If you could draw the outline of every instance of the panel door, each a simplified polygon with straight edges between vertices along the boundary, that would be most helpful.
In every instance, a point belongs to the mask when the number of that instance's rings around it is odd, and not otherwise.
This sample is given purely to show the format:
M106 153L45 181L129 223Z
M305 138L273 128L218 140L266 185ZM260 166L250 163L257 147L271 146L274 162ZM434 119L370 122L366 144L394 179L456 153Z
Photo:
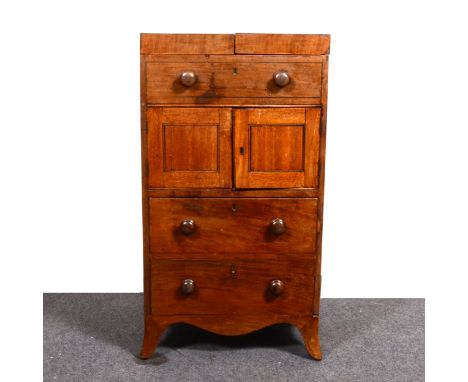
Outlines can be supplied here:
M256 108L254 109L241 109L235 110L235 181L236 188L318 188L318 177L320 142L320 108Z
M200 188L232 188L231 113L231 108L148 108L147 113L148 139L148 164L149 168L148 181L149 187Z

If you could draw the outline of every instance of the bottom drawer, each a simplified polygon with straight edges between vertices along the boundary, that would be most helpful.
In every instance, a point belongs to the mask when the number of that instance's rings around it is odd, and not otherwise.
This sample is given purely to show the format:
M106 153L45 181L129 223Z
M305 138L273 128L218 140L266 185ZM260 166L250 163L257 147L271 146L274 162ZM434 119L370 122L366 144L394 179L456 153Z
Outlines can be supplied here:
M266 313L277 314L310 314L313 310L314 282L314 269L312 256L307 260L284 256L272 256L267 260L248 259L204 260L157 260L152 263L151 292L151 305L152 315L214 314L218 315Z

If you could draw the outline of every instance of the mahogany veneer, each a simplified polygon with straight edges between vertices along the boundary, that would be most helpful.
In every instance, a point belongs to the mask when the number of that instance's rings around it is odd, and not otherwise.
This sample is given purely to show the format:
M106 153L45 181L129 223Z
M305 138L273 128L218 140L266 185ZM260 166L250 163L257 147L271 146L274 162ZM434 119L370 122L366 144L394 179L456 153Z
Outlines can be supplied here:
M240 34L235 35L141 34L142 175L143 195L145 333L140 356L148 359L155 350L162 333L169 324L185 322L225 336L243 334L277 323L291 323L301 331L307 349L312 358L321 359L319 335L319 316L327 95L328 60L330 35L284 35Z

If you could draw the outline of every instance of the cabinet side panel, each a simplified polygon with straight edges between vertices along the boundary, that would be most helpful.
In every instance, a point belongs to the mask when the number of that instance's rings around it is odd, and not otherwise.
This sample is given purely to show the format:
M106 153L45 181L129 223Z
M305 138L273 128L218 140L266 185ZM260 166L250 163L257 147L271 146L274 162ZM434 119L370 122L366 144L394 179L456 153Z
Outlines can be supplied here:
M151 268L149 250L149 208L147 170L148 166L147 159L147 131L146 108L146 56L140 54L140 95L141 117L141 171L142 203L142 220L143 242L143 272L144 278L143 282L144 296L144 308L145 316L151 314Z
M328 83L328 55L322 64L322 102L320 128L320 143L319 176L319 195L318 214L317 218L318 224L317 236L316 240L317 246L317 255L315 268L318 282L316 282L315 289L315 295L314 312L318 315L320 306L321 280L322 241L323 227L324 195L325 187L325 170L326 148L327 115Z

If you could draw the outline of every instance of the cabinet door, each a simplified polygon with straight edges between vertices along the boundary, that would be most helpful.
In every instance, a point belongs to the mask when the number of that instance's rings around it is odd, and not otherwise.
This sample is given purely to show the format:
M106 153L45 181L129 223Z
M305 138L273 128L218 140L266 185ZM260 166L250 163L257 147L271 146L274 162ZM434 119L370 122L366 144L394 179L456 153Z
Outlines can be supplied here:
M149 187L202 188L232 188L231 108L148 108L147 113L148 139L148 160L149 170L148 179Z
M255 109L235 109L235 184L237 188L318 188L318 166L320 146L320 108L257 108Z

